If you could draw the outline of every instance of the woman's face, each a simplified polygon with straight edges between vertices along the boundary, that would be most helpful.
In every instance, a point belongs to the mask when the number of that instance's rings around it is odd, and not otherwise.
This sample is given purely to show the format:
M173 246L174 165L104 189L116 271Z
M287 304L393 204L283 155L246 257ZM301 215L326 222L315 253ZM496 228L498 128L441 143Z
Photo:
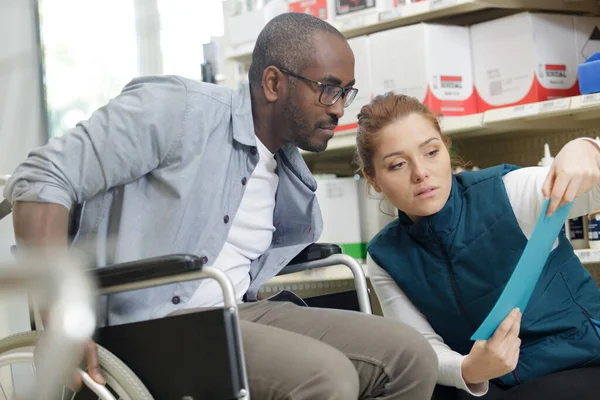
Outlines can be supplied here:
M450 154L442 140L440 134L428 120L418 114L412 114L388 125L377 134L373 163L375 175L369 179L375 190L382 194L398 209L404 212L415 222L422 217L432 215L440 211L444 206L449 197L452 182Z

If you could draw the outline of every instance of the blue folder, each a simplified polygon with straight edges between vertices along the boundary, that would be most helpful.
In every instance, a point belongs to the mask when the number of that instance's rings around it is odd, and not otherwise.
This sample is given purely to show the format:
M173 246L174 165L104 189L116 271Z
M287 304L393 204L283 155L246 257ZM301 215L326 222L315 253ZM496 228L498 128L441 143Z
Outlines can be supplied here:
M572 203L562 206L550 217L545 216L550 201L546 199L531 236L512 275L495 305L486 318L470 339L475 340L488 340L493 334L497 328L513 309L518 308L524 312L541 273L564 223L568 216Z

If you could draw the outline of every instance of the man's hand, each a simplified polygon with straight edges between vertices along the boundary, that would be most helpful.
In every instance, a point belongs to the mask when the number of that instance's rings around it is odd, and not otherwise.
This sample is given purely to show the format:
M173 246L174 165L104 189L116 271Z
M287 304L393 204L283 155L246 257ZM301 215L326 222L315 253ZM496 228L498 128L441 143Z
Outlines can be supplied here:
M586 140L573 140L564 146L555 158L554 162L551 166L542 190L545 198L551 198L546 215L550 216L560 207L571 202L576 198L589 191L599 183L600 179L600 153L597 146Z
M94 381L99 384L104 385L105 381L101 373L98 354L97 347L96 343L91 339L85 344L84 349L85 359L87 367L87 372ZM71 387L76 391L81 390L83 384L79 371L74 371L73 381Z
M499 326L492 337L486 341L478 341L474 344L470 353L464 360L462 366L462 375L465 383L470 384L484 383L492 379L500 377L514 370L518 362L520 351L521 340L519 338L521 319L521 314L519 310L515 308Z

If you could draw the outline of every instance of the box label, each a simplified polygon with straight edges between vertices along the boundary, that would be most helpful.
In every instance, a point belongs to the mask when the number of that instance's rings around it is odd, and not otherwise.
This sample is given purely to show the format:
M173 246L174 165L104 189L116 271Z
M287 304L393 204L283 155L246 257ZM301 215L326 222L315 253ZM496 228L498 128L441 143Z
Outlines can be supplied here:
M403 8L401 7L397 7L390 10L388 10L384 11L379 14L379 21L386 21L398 18L401 18L403 15Z
M449 7L457 4L457 0L431 0L430 3L430 8L431 10L435 10L441 8Z
M348 17L348 19L346 19L340 23L340 25L338 29L343 32L344 31L346 31L363 27L365 24L365 20L364 16L358 16Z
M302 0L300 1L295 1L290 3L288 7L290 12L295 12L306 13L314 16L321 19L326 20L328 19L328 15L327 0Z
M562 98L564 99L559 99L548 101L541 103L540 108L540 113L549 113L557 111L567 110L570 108L571 98Z
M354 12L360 11L369 8L375 7L375 0L336 0L336 11L337 15L345 15Z
M514 106L512 110L512 115L515 117L521 117L535 115L539 113L540 108L540 104L538 103L533 103L531 104L526 104L522 105Z
M582 96L581 105L584 106L591 106L600 104L600 93L594 93L596 94L592 94L584 95Z

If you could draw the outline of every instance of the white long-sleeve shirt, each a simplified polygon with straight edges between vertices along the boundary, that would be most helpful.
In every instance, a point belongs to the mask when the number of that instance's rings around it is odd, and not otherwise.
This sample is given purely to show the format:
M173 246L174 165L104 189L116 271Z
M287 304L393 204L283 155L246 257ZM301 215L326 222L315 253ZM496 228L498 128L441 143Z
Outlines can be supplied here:
M428 340L437 354L439 363L438 384L457 387L479 397L487 393L489 386L489 382L467 386L462 376L462 364L466 356L452 350L435 331L427 319L416 307L387 272L368 257L367 263L370 278L381 305L384 316L394 319L412 326L423 334ZM550 167L530 167L520 169L507 173L503 178L510 203L519 225L526 237L530 237L545 200L542 192L542 188ZM592 213L600 209L600 184L581 197L577 198L569 214L569 218L574 218ZM591 141L600 149L600 143L588 138L581 139Z

